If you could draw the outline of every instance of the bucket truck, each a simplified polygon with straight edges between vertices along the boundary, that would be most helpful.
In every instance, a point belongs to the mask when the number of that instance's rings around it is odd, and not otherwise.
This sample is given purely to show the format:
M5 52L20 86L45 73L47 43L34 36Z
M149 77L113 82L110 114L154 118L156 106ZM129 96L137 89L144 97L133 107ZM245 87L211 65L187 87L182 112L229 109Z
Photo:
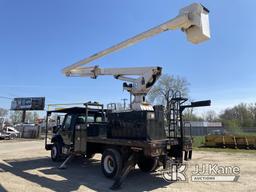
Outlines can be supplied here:
M115 77L116 79L124 81L123 88L132 94L134 97L132 104L131 110L121 112L105 109L103 105L96 103L88 102L84 104L84 107L72 107L48 111L46 116L48 120L52 113L65 114L63 122L58 119L57 124L53 129L53 135L51 139L51 143L48 143L48 127L46 124L46 129L45 146L46 150L51 150L51 157L53 161L58 161L64 158L66 160L61 164L60 168L64 168L67 162L71 160L75 155L82 155L89 159L96 153L102 153L101 164L102 172L106 177L116 179L111 188L115 189L119 188L126 176L137 164L142 171L147 172L155 171L160 166L167 168L170 162L179 164L186 160L190 160L192 156L192 145L191 138L186 138L183 131L182 112L185 108L190 107L209 106L211 101L206 101L194 102L189 105L185 105L186 99L177 94L173 98L170 106L171 112L169 118L171 124L166 131L164 116L164 106L151 106L145 102L145 97L150 89L161 75L161 67L112 68L101 68L97 66L88 67L82 66L113 52L132 45L145 39L169 30L180 29L185 32L189 41L195 44L200 43L210 38L208 15L209 11L201 5L196 3L182 9L177 17L149 30L93 55L69 66L63 69L63 73L69 77L87 77L96 78L102 75L110 75Z

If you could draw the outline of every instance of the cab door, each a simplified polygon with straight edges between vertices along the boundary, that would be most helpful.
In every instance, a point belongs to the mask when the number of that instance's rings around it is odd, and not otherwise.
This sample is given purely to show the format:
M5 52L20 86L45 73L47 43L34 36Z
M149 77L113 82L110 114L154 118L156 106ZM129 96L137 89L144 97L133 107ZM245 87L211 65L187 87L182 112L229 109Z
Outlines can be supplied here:
M64 122L63 120L62 128L60 134L62 138L65 145L72 145L73 143L73 115L71 114L67 114L65 117Z

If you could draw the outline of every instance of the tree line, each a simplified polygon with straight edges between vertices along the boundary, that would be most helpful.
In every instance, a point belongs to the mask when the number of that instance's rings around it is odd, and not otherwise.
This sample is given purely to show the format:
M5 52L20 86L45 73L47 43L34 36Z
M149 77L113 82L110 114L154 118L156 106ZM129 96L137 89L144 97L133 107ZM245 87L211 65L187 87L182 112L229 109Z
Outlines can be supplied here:
M201 115L198 115L194 113L193 109L188 109L183 112L185 122L186 121L221 121L226 128L238 129L245 128L256 127L256 103L251 104L241 103L233 107L225 109L219 114L212 110L208 111ZM169 108L171 99L177 91L181 93L181 96L189 98L189 88L190 84L186 79L178 76L166 75L162 75L160 78L150 91L147 97L147 101L153 104L160 104L165 106L166 116L169 110ZM21 122L22 112L18 111L12 111L9 116L12 123L17 123ZM39 117L38 113L34 112L26 112L26 122L33 122ZM7 116L8 110L0 108L0 116ZM119 108L122 108L122 104L120 104Z
M227 108L218 114L213 110L208 111L200 115L195 114L192 108L185 110L183 114L185 121L221 121L224 127L234 129L241 129L245 128L256 127L256 103L250 104L241 103L231 108ZM189 82L185 78L177 77L170 75L164 75L160 77L160 78L153 88L150 91L147 97L148 102L155 104L160 104L165 106L166 110L166 115L168 115L169 105L172 98L175 92L179 91L182 97L186 97L189 98Z
M239 128L243 129L244 128L249 128L256 127L256 103L247 104L245 103L241 103L233 107L225 109L219 116L219 119L223 122L224 126L228 127Z

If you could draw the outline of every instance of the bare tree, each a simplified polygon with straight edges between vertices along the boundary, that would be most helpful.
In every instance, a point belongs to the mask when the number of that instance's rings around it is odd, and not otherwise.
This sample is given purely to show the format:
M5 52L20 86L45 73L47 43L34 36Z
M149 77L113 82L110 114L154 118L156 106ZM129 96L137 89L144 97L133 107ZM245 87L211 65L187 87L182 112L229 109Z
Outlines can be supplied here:
M174 77L175 76L164 74L166 75L162 75L158 81L153 87L148 94L147 99L150 103L154 103L163 105L167 107L168 106L169 106L171 98L172 98L174 93L178 91L180 92L182 97L188 97L189 87L188 89L189 84L187 80L184 78L178 77L180 76Z
M206 121L214 121L218 119L218 117L217 113L213 110L211 110L207 111L203 116L203 119Z
M188 88L189 84L186 79L182 78L178 76L176 77L169 75L163 75L153 87L148 94L147 100L151 103L160 104L164 106L165 106L165 112L164 112L167 125L170 126L169 115L170 117L170 108L171 100L174 95L176 92L180 92L182 97L188 97L189 88L188 90Z
M13 124L20 123L22 120L22 111L13 111L12 113L11 111L10 118ZM32 123L36 122L35 121L39 116L37 112L35 112L27 111L26 113L26 117L25 122Z
M7 116L8 112L8 110L3 108L0 108L0 116L3 117Z
M193 110L193 108L188 108L184 110L183 115L183 120L188 121L202 121L203 119L202 117L195 114Z
M30 112L26 112L26 120L25 121L29 123L34 123L35 121L39 116L37 112L33 112L29 111Z
M20 123L22 120L22 111L12 111L10 115L10 120L11 118L12 123L17 124L15 123Z

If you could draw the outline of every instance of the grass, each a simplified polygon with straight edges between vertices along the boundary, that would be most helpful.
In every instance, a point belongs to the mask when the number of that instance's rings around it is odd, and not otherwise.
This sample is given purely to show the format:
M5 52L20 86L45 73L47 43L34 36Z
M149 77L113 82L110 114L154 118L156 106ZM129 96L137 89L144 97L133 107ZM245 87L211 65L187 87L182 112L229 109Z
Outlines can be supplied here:
M216 148L200 147L193 147L193 150L196 151L202 151L215 152L219 152L234 153L245 153L256 154L256 150L254 149L255 150L251 149L247 150L248 149L240 149L224 148Z
M245 132L236 132L238 133L234 133L234 135L239 136L256 136L256 133L254 132L249 133Z
M200 147L204 146L205 141L205 137L203 136L194 136L193 139L193 147Z

